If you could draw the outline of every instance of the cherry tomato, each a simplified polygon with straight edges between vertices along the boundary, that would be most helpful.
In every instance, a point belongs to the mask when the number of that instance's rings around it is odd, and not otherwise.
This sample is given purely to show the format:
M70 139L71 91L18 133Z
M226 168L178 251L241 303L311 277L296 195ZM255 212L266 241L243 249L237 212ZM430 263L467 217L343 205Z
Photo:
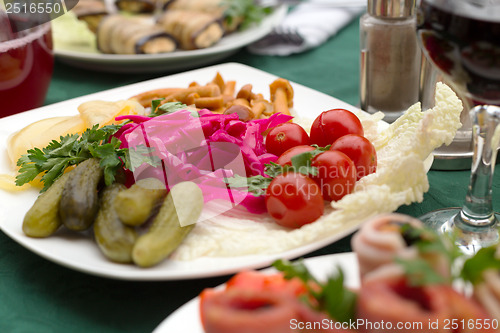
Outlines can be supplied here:
M361 177L375 172L377 165L377 157L375 148L369 140L362 136L354 134L348 134L336 140L331 146L330 150L337 150L346 154L354 163L356 167L357 177L358 181Z
M300 145L309 145L309 137L306 131L299 125L295 123L284 123L272 128L266 137L266 148L267 152L275 155L280 156L282 153L291 148Z
M321 113L314 121L311 127L310 138L310 143L319 145L320 147L324 147L333 143L334 141L342 136L349 134L353 134L364 135L363 127L358 117L348 110L342 109L332 109Z
M356 169L352 160L345 154L339 151L335 151L329 150L314 157L311 162L311 166L316 167L318 172L314 179L320 186L324 199L332 201L340 200L342 197L352 192L356 181Z
M228 290L232 288L243 288L247 290L258 291L281 292L286 293L295 297L299 295L308 292L303 282L299 278L286 279L282 273L270 274L265 274L257 271L249 270L247 271L243 271L237 274L227 281L226 288Z
M316 182L310 178L300 173L289 172L284 174L279 175L272 180L266 191L265 203L269 213L279 225L290 228L298 228L319 218L324 213L324 203L320 188Z
M292 157L300 154L306 152L315 150L315 148L311 146L305 145L300 145L289 149L279 156L279 157L276 163L282 166L287 165L292 165L291 160Z

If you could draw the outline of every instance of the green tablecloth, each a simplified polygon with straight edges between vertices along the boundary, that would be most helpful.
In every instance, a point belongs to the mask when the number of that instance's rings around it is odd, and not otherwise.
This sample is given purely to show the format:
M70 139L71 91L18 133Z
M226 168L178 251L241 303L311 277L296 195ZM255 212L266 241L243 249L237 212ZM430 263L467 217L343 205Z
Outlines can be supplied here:
M227 280L227 276L214 278L185 281L155 282L129 282L97 277L68 269L46 260L27 250L0 232L0 332L150 332L165 318L177 308L198 294L203 288L217 285ZM305 53L284 58L280 57L256 56L242 50L224 61L238 62L258 68L336 97L354 105L358 104L359 60L359 34L358 21L354 21L336 36L321 47ZM73 68L57 62L46 105L71 98L164 75L160 73L144 75L130 74L106 74ZM401 207L399 211L416 217L433 209L451 206L461 206L465 196L470 172L464 171L443 172L431 171L429 175L430 188L422 203ZM308 255L309 256L350 251L350 236ZM498 174L494 186L494 199L499 197L500 180ZM500 205L495 203L497 210Z

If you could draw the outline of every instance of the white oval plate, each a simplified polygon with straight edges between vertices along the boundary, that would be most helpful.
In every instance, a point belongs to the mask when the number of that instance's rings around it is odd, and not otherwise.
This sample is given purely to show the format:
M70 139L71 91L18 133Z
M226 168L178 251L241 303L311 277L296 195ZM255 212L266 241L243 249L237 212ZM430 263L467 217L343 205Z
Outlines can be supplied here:
M326 279L328 275L334 271L335 267L340 267L343 271L345 275L345 282L347 287L356 288L360 286L358 263L354 253L343 253L314 257L305 259L304 263L315 277L321 280ZM199 298L197 297L182 306L165 319L153 332L154 333L182 332L197 333L205 333L200 320L199 305ZM273 269L269 269L264 272L273 272Z
M287 6L281 6L277 8L259 24L242 31L235 32L222 38L218 43L211 47L203 49L184 51L176 51L171 53L155 54L123 55L91 53L57 49L54 52L58 60L70 65L81 68L108 72L129 73L136 73L177 71L189 69L198 67L219 61L235 53L240 49L260 39L266 35L277 25L282 21L287 12Z
M359 225L338 232L323 239L285 252L269 255L251 255L236 257L204 257L190 261L177 261L168 259L154 267L146 269L131 265L119 264L109 261L103 256L92 238L84 233L72 233L61 230L54 236L42 239L31 238L24 235L22 228L23 217L39 195L36 189L26 191L16 192L0 191L0 228L10 237L23 246L47 259L67 267L94 275L126 280L165 280L188 279L216 276L235 273L243 269L266 267L279 258L292 259L319 249L340 239L355 231ZM44 118L77 114L77 106L88 100L109 100L114 101L128 98L139 93L153 89L169 87L186 87L194 80L202 84L210 82L218 70L225 80L236 80L239 89L243 84L252 83L255 92L261 92L267 97L270 83L275 80L276 76L245 65L233 63L227 63L138 83L89 95L46 106L16 115L0 119L0 174L14 172L8 160L6 152L6 142L9 135L31 123ZM348 109L354 111L360 111L355 107L328 95L292 82L295 93L294 100L294 108L300 116L313 119L322 111L334 107ZM388 126L383 121L380 126Z

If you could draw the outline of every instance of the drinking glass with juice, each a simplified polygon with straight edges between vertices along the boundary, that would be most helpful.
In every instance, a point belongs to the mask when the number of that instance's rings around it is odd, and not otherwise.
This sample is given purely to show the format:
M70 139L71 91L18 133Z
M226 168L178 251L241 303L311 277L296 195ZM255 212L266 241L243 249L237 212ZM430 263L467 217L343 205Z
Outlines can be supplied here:
M12 29L7 15L0 8L0 118L42 106L52 77L54 58L53 60L52 39L50 23L46 23L18 32Z

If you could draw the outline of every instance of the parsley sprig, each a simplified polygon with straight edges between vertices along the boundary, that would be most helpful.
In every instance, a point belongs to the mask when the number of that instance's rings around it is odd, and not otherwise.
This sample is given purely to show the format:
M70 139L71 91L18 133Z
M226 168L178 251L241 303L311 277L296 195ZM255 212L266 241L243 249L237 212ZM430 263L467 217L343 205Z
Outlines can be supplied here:
M396 263L402 266L411 285L418 286L430 284L436 284L449 283L458 278L454 266L457 259L464 255L455 244L453 237L445 234L439 235L431 229L427 228L418 228L408 224L401 225L401 233L406 240L412 240L410 246L415 246L419 255L411 259L396 258ZM447 265L446 270L450 275L444 276L437 272L429 258L434 255L445 256Z
M240 26L240 30L244 30L254 23L260 23L264 17L270 14L274 9L270 7L265 7L257 5L254 0L224 0L221 4L222 6L226 6L227 8L224 14L226 22L231 25L234 20L243 17L243 21Z
M53 140L44 148L33 148L19 158L16 165L20 167L16 180L16 185L21 186L34 180L39 174L43 174L41 180L44 185L42 192L46 191L64 172L68 167L76 165L90 158L98 158L104 173L105 184L109 185L113 183L119 170L123 168L133 170L144 162L154 166L158 165L158 161L153 157L151 148L143 147L132 147L132 149L120 148L121 141L113 136L123 125L109 125L101 127L95 125L81 134L72 134L61 136L59 141ZM178 102L172 102L161 104L163 98L152 100L152 111L149 116L154 117L163 114L172 113L187 107L183 104Z
M473 257L469 258L465 261L461 271L460 276L466 281L470 282L474 285L482 281L482 276L484 271L491 269L500 270L500 259L497 253L497 246L491 246L489 247L481 248Z
M264 175L258 175L249 177L245 177L238 175L228 178L226 178L226 183L233 188L237 188L242 191L247 191L258 197L265 194L266 189L274 178L279 175L286 172L298 172L307 175L317 175L318 172L316 168L311 166L311 160L317 155L325 151L329 150L330 146L322 147L315 145L313 145L316 149L296 155L291 158L291 166L289 165L282 166L276 163L272 162L268 164L265 164Z
M307 294L313 298L313 303L308 296L304 297L303 301L309 304L309 306L318 311L325 312L332 318L339 322L347 322L350 320L355 320L357 297L356 293L344 286L345 277L341 268L337 266L337 271L329 276L325 282L318 281L309 271L301 260L292 263L284 260L278 260L272 264L276 269L284 273L285 279L291 279L296 277L303 281L307 289Z
M40 174L44 175L40 178L44 185L42 192L47 190L64 172L67 167L77 165L85 160L95 157L100 159L100 165L104 172L105 183L108 185L114 182L117 171L126 164L128 164L127 149L123 149L119 148L121 144L120 140L113 136L121 126L119 125L110 125L100 128L96 125L81 134L70 134L65 136L61 136L59 141L55 140L51 141L46 148L34 148L27 151L27 154L21 156L16 164L20 167L16 180L16 185L20 186L33 180Z
M162 104L162 101L166 99L164 98L160 98L152 100L151 107L151 113L147 116L151 117L155 117L160 115L173 113L180 110L187 108L187 105L184 104L180 102L167 102Z

